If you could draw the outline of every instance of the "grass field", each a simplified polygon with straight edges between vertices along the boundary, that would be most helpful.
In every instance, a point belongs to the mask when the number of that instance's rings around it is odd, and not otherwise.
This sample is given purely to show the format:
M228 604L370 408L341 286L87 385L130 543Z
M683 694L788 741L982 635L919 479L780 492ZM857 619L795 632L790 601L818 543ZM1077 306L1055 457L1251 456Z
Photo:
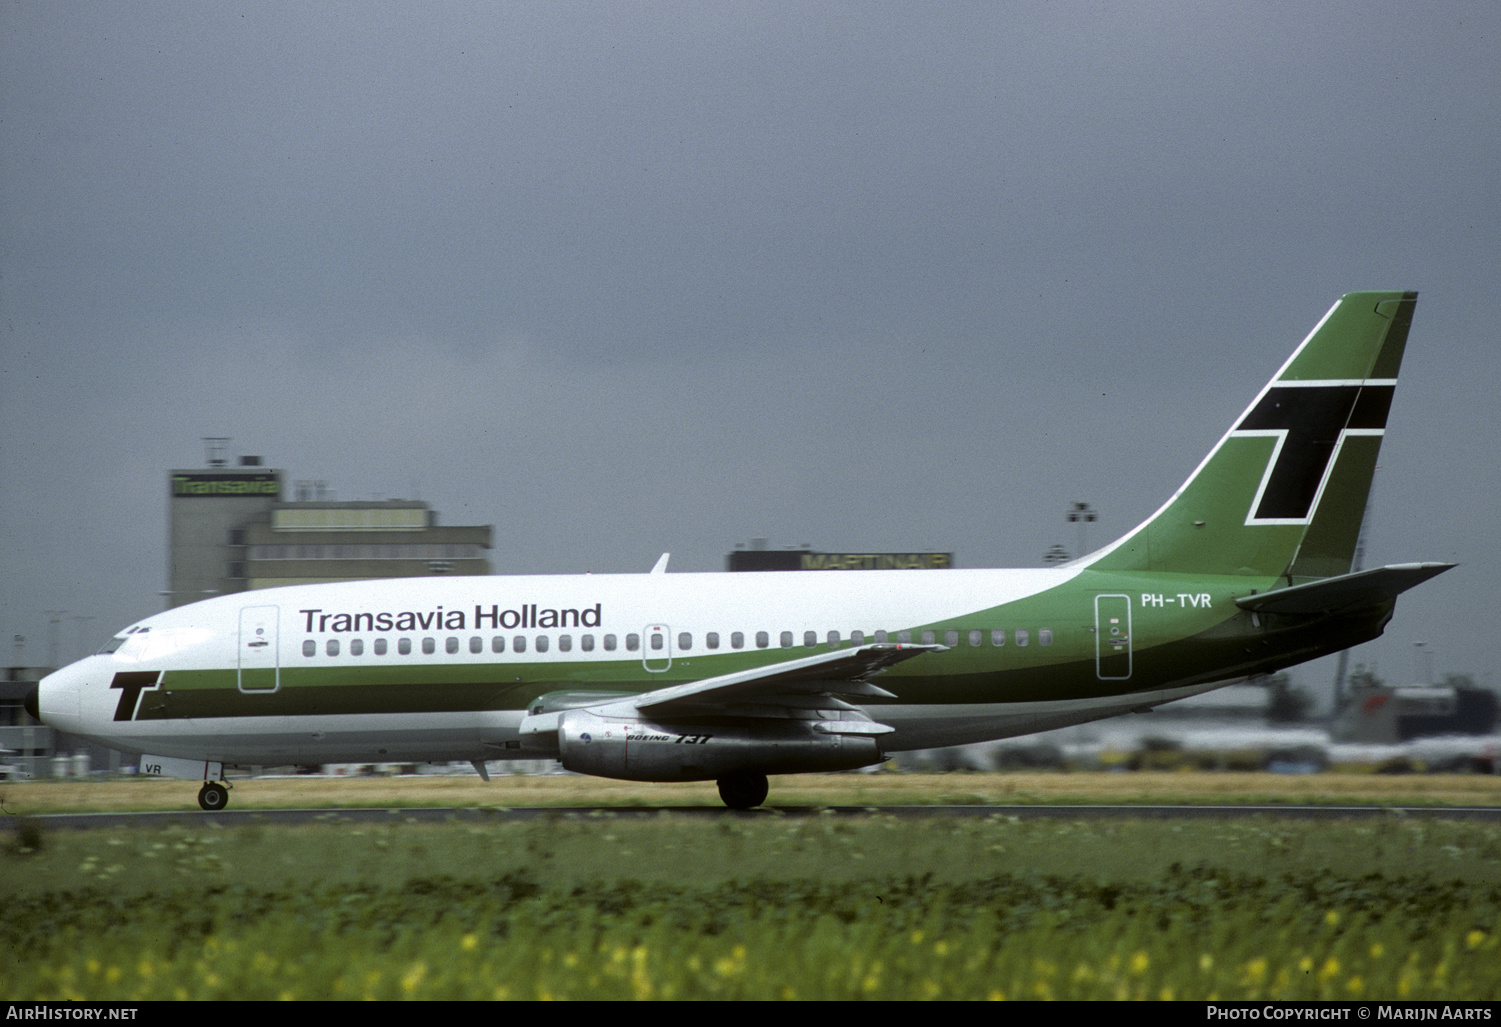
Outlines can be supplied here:
M1278 774L1225 772L1039 773L1003 773L794 775L773 778L769 806L1004 805L1042 803L1262 803L1356 805L1501 805L1501 776L1444 774L1384 775L1365 773ZM417 806L509 807L534 806L721 806L714 783L646 784L557 774L553 776L495 776L489 784L474 776L257 778L234 781L231 809ZM152 778L125 778L116 780L0 783L0 801L8 811L21 814L196 809L196 783Z
M1364 822L1071 820L744 815L626 818L595 810L514 823L421 825L394 815L382 826L216 827L206 819L155 830L49 831L33 819L0 836L0 996L10 999L293 998L1501 998L1501 829L1491 824L1399 816ZM251 793L350 804L518 805L523 792L545 804L600 803L599 782L562 778L507 781L244 781L234 794L241 806ZM1219 787L1219 774L1193 785L1178 775L966 775L895 785L846 774L779 802L803 806L853 780L864 792L835 802L856 806L916 793L929 803L983 795L1044 797L1073 777L1072 801L1120 799L1106 789L1118 778L1135 779L1159 797L1199 800ZM110 785L5 786L5 807L56 805L58 797ZM1410 803L1428 779L1405 778L1377 791L1331 789L1364 802ZM624 786L617 803L713 801L712 793ZM1424 801L1495 802L1480 779L1456 778ZM132 782L121 790L162 789L168 808L193 799L191 783ZM1246 784L1262 798L1289 794L1258 776Z

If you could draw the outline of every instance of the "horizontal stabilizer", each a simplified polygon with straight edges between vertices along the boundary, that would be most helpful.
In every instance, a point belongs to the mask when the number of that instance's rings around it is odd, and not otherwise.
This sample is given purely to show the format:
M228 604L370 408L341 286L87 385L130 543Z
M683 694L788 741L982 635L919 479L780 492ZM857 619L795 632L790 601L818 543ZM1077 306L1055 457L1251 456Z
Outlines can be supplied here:
M1326 615L1347 610L1379 606L1388 603L1401 593L1455 566L1449 563L1428 562L1394 565L1338 576L1236 599L1236 604L1243 609L1259 613L1301 615Z

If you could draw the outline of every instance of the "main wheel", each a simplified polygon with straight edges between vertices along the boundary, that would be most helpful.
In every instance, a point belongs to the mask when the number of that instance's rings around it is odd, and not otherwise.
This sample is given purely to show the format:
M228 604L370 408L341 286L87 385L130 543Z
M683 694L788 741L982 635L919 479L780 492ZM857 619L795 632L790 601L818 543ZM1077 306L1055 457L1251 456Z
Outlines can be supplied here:
M198 795L198 802L203 810L212 812L224 809L228 801L228 791L221 783L209 781L204 783Z
M717 780L719 792L724 803L732 809L745 810L761 805L768 795L769 783L766 775L753 772L736 772Z

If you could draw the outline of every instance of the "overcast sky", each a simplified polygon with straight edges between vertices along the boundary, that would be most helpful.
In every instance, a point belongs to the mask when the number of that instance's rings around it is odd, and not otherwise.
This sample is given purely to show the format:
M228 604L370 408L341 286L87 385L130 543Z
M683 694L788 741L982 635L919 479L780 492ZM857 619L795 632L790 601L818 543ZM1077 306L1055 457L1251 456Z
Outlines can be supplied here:
M757 537L829 550L953 550L961 566L1037 566L1051 545L1078 546L1063 513L1077 499L1099 510L1090 548L1128 530L1170 494L1340 293L1363 288L1422 291L1376 487L1367 564L1447 559L1464 565L1403 598L1386 637L1354 654L1394 682L1414 677L1414 641L1431 647L1433 671L1495 679L1491 584L1501 578L1501 354L1501 115L1501 7L1494 3L624 3L3 3L0 10L0 640L25 635L24 662L47 659L47 609L68 610L59 645L65 659L161 606L168 469L203 465L202 436L224 436L293 479L325 479L339 499L423 498L450 524L494 524L499 573L643 571L670 549L673 570L718 570L735 543Z

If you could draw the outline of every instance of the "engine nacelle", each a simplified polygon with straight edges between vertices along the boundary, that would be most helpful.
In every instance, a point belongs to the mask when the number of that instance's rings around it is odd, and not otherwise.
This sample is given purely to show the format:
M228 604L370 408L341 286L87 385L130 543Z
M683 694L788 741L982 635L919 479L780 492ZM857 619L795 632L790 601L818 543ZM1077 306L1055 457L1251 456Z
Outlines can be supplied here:
M822 772L854 769L878 763L885 759L874 737L867 733L845 733L821 721L749 718L731 723L684 719L680 721L648 721L637 718L606 717L580 708L561 713L557 734L560 761L567 770L608 778L655 782L713 780L736 771L749 770L767 774Z

